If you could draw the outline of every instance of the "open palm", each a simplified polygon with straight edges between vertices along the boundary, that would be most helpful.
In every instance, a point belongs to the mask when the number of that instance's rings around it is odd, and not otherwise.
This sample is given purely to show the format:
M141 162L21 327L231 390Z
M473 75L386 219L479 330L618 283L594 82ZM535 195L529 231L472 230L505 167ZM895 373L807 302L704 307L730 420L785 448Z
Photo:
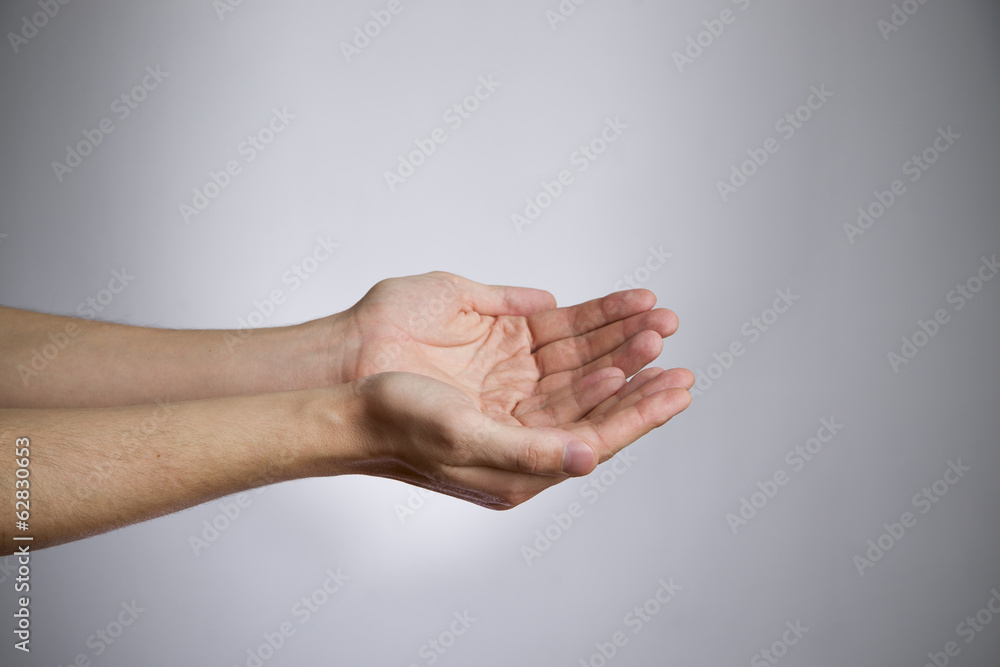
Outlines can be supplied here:
M340 315L337 324L348 329L349 348L337 351L337 381L346 382L386 371L405 371L431 377L461 390L490 418L519 425L559 427L577 422L598 406L653 379L649 371L628 389L625 381L657 357L662 349L662 339L677 330L677 317L667 309L652 309L656 298L646 290L625 291L569 308L556 308L554 296L542 290L481 285L452 274L437 272L417 276L384 280L373 287L360 302ZM658 385L688 388L690 373L679 368L658 380Z

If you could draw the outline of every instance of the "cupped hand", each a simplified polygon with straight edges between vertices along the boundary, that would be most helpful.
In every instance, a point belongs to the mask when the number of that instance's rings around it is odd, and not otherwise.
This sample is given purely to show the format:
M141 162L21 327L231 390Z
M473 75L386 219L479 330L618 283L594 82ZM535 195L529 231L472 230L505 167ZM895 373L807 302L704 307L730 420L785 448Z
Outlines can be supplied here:
M626 380L660 355L663 338L677 331L677 317L667 309L653 309L656 296L644 289L621 292L572 307L558 309L551 293L535 289L483 285L449 273L436 272L417 276L388 279L377 284L353 307L331 319L334 343L331 347L332 382L345 383L378 373L400 371L427 376L459 390L482 415L503 421L513 419L522 426L553 427L578 421L626 387ZM682 370L674 371L672 377L691 375Z
M685 370L647 369L589 411L586 417L546 426L526 426L513 414L484 413L481 405L463 390L423 375L401 372L378 373L353 383L362 399L360 431L366 452L363 473L396 479L495 509L510 509L571 476L587 474L597 465L686 408L690 402L691 373Z

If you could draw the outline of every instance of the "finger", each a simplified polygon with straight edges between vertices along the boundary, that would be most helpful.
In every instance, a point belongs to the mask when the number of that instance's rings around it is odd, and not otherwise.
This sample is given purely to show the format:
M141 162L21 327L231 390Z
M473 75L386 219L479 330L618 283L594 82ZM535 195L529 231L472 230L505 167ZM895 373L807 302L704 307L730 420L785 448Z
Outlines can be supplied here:
M665 309L656 309L628 317L606 325L588 333L555 341L537 350L534 355L541 377L554 373L579 368L613 351L632 337L644 331L656 331L662 338L674 334L678 327L678 318L672 311Z
M663 344L661 335L654 331L643 331L631 338L611 352L579 368L555 373L542 377L539 383L540 393L548 393L568 385L600 369L613 366L622 370L627 377L636 373L657 358L662 350Z
M596 467L598 460L595 448L565 430L555 428L512 425L491 421L488 431L477 433L476 442L466 448L467 457L461 461L462 467L485 467L532 475L551 477L562 477L588 474Z
M554 341L576 336L598 329L606 325L652 309L656 301L655 295L648 290L638 289L614 293L605 297L574 306L538 312L528 318L528 326L532 333L534 349L538 349Z
M579 420L626 385L624 373L616 367L608 367L597 371L567 386L548 394L538 394L521 401L516 407L513 414L524 426L554 426Z
M672 375L667 388L682 388L689 391L694 387L696 380L694 373L687 369L683 368L678 368L667 371Z
M624 387L620 388L616 394L606 399L592 410L587 416L589 420L606 413L613 407L629 396L637 392L644 386L666 371L663 368L653 367L644 369L631 378Z
M570 431L596 446L601 462L608 460L622 449L655 428L661 426L689 406L692 398L688 391L682 388L670 388L642 397L630 404L624 401L606 414L592 421L581 422L578 426L569 427Z
M495 316L507 315L518 316L527 316L556 308L556 298L547 291L529 288L489 285L485 285L453 274L440 274L455 284L465 304L480 315Z
M688 390L694 385L694 375L686 369L677 369L665 370L657 368L650 368L640 372L613 396L608 398L586 415L588 420L592 420L608 413L617 407L631 405L645 397L666 389L677 388Z

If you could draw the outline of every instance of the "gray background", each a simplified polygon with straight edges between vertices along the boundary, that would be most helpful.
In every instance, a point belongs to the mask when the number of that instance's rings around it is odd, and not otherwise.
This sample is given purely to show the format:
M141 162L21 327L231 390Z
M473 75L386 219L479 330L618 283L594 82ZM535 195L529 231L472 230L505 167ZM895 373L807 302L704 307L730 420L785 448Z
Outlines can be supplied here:
M435 665L602 665L598 646L622 630L627 638L608 665L759 665L790 622L809 628L778 664L921 666L953 640L961 651L949 665L1000 665L1000 617L967 642L958 627L1000 590L997 375L1000 280L990 282L959 312L946 296L998 251L1000 7L987 0L928 1L885 39L878 25L894 12L889 1L587 2L553 30L546 15L558 1L402 0L403 11L349 64L339 47L386 2L247 1L221 16L209 0L65 4L27 44L1 43L0 304L70 315L124 266L136 278L100 315L101 319L166 327L231 328L327 233L342 246L265 324L297 323L346 308L381 278L442 268L484 282L545 287L565 305L609 293L626 274L643 281L683 322L658 364L703 372L736 340L747 349L684 414L629 448L635 462L615 480L608 463L589 479L572 480L511 512L498 514L435 495L403 523L397 513L412 491L399 483L359 478L300 481L266 489L198 556L188 540L223 512L219 502L36 555L33 564L33 652L24 657L4 629L0 657L3 665L68 665L81 654L95 665L241 665L286 620L297 630L265 665L427 665L420 648L466 610L476 620ZM442 122L442 113L490 74L502 85L403 186L391 193L383 174ZM534 224L518 233L510 218L615 116L629 127ZM186 224L178 210L271 118L275 106L296 118L203 212ZM908 189L878 222L851 243L843 227L898 177ZM117 128L61 183L51 165L106 116ZM771 136L782 148L724 203L716 184ZM942 307L952 318L912 360L894 371L886 357ZM790 480L735 535L726 518L780 469ZM854 560L907 510L917 521L862 577ZM949 126L961 136L915 184L902 165ZM726 8L735 20L681 72L673 56ZM799 472L784 459L832 416L844 428ZM774 126L822 84L834 95L787 141ZM292 608L339 567L350 580L304 624ZM110 108L157 64L170 75L123 121ZM753 343L741 329L788 287L800 299ZM911 500L958 460L971 469L924 515ZM145 610L100 656L89 638L133 600ZM522 552L575 501L584 511L530 566ZM682 587L636 634L625 615L653 596L661 578ZM0 26L6 36L40 8L33 1L5 1ZM0 569L4 627L14 604L12 576ZM673 254L659 271L644 272L650 245ZM617 483L594 495L600 476Z

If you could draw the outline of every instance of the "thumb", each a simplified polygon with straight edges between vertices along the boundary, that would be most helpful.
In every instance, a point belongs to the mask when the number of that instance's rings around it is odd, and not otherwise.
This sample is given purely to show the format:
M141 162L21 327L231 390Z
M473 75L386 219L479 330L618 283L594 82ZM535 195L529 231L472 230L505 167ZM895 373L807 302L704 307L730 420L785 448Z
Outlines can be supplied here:
M533 428L500 424L493 422L488 441L488 446L484 447L482 453L486 459L482 463L489 466L526 474L552 476L569 476L573 477L587 475L595 469L598 463L598 457L593 448L573 433L553 428Z

